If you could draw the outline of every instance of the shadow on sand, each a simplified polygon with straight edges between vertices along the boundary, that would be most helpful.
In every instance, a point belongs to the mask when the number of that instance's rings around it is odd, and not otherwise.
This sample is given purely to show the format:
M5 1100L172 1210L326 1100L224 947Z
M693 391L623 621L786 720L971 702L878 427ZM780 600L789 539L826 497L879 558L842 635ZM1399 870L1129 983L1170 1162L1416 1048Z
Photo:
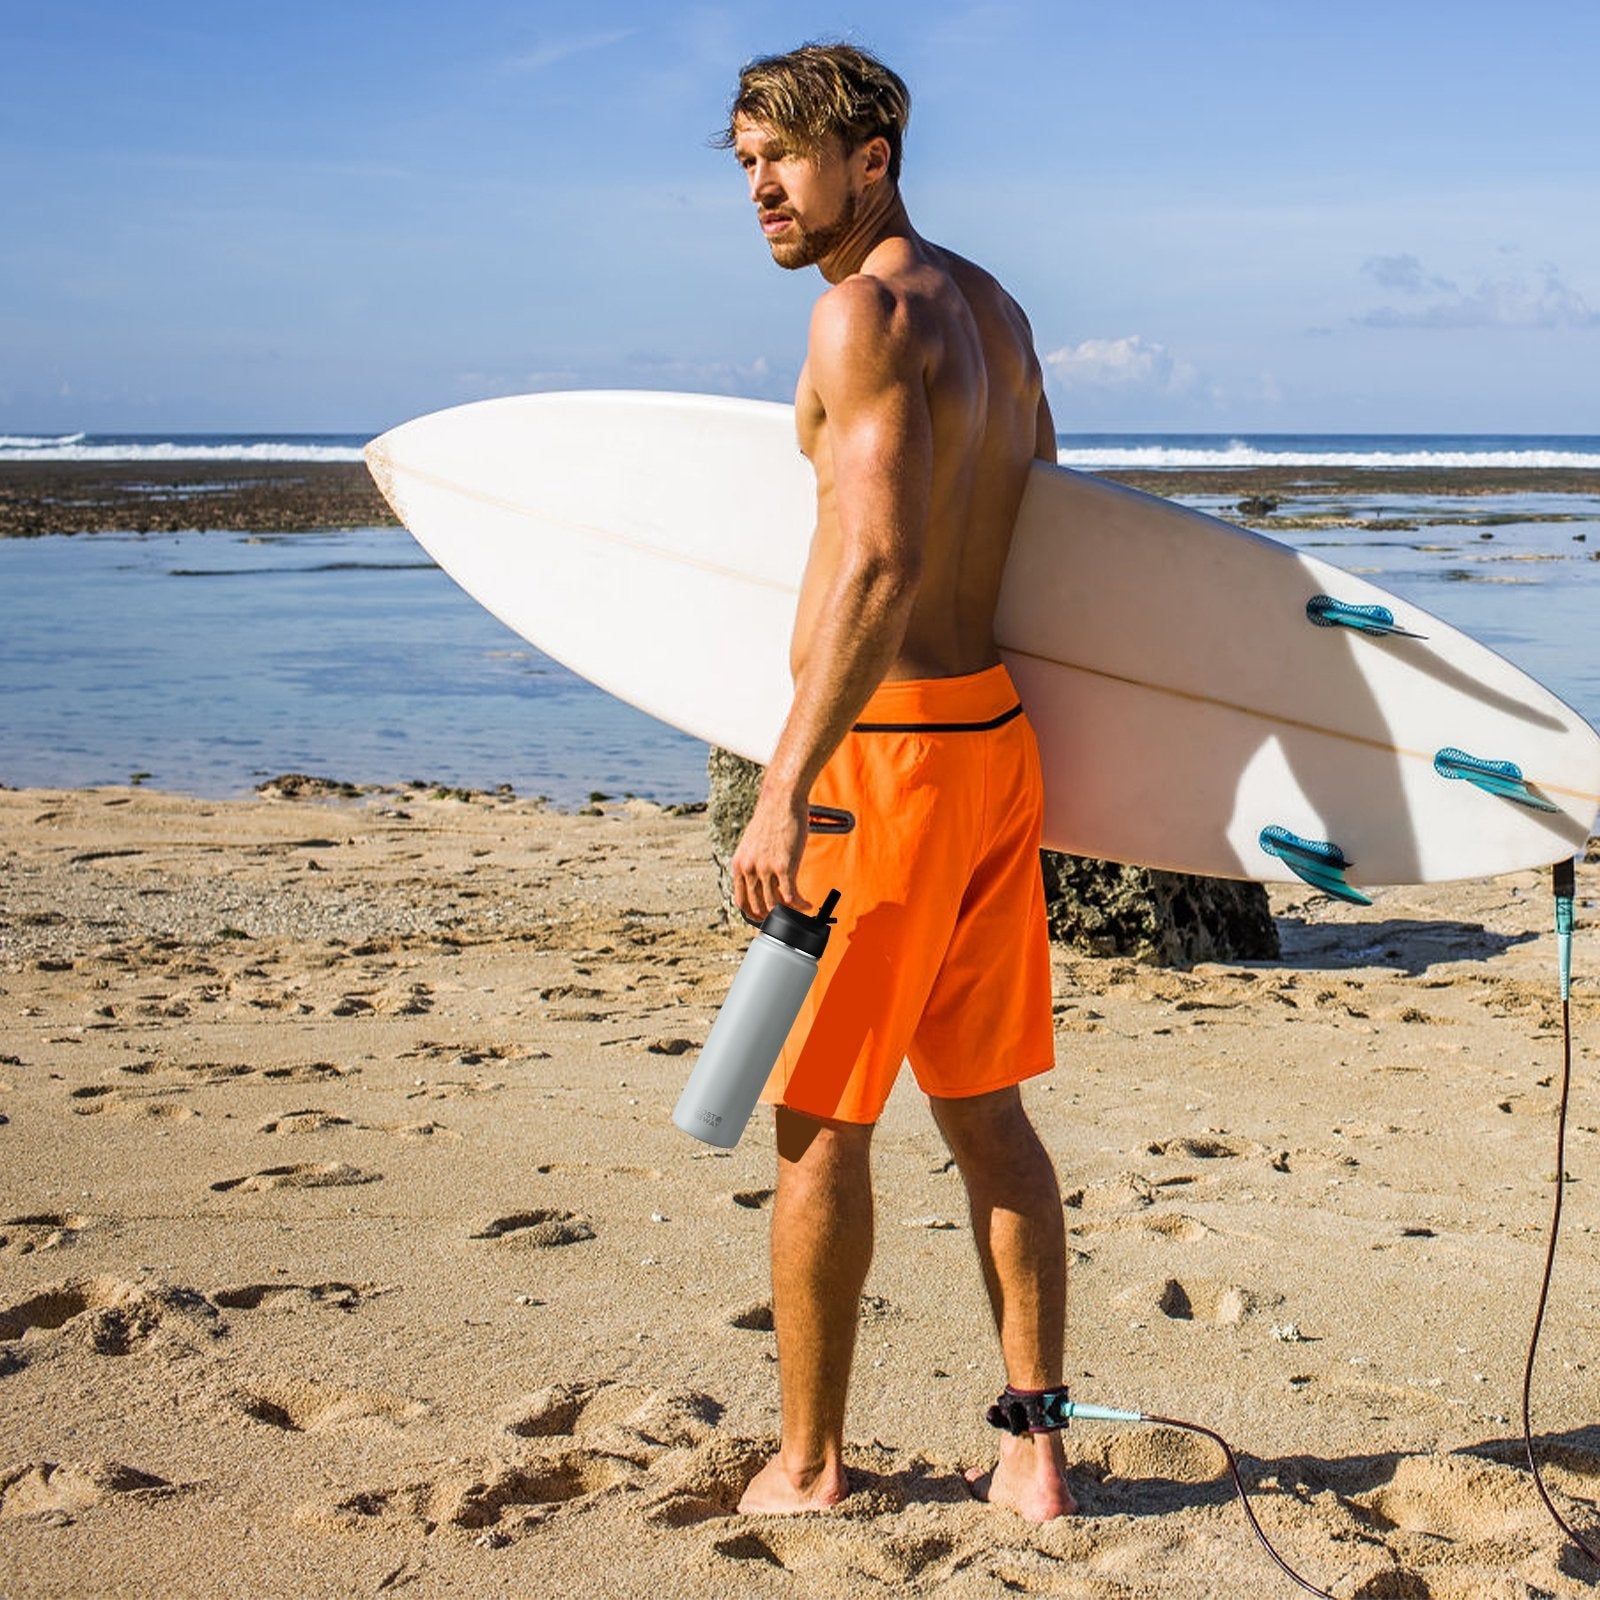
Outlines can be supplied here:
M1536 932L1508 934L1491 931L1481 923L1394 918L1379 922L1335 924L1318 923L1292 916L1277 917L1282 957L1272 965L1293 969L1347 969L1381 967L1415 978L1436 965L1453 962L1485 960L1544 937Z

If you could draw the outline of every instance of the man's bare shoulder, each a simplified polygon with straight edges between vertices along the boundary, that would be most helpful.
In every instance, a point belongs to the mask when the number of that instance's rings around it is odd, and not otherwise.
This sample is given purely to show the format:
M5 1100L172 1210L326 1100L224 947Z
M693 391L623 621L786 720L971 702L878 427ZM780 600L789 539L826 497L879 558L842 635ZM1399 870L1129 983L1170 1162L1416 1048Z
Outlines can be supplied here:
M814 305L810 324L808 363L816 376L873 367L896 372L918 356L913 321L907 312L906 297L891 280L859 272L831 287Z

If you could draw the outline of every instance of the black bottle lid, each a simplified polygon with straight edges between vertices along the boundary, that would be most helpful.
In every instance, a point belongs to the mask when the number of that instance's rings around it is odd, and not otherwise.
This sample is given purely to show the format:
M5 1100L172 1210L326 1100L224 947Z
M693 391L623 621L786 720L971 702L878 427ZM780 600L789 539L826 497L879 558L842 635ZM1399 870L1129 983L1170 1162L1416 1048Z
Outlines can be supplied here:
M761 924L761 932L813 958L820 958L826 948L830 930L835 921L832 913L840 897L840 890L832 889L815 915L808 915L785 905L778 905Z

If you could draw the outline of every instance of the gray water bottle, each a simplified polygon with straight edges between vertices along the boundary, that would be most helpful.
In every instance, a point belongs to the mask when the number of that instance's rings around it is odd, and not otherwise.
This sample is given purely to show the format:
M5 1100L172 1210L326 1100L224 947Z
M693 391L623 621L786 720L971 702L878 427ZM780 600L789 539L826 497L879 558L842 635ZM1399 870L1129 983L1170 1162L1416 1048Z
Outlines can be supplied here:
M709 1144L728 1149L737 1144L814 979L834 920L831 914L840 896L835 888L812 917L781 904L770 913L753 940L672 1115L677 1128Z

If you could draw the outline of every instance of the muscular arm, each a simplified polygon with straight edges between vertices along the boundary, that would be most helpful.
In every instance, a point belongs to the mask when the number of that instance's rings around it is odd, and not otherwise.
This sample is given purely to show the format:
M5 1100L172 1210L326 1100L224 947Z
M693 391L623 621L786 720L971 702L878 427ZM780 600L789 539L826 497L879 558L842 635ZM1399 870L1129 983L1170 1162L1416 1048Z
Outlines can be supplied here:
M813 317L807 367L825 416L826 471L837 530L836 550L802 657L791 707L763 784L756 811L732 862L735 896L745 914L760 920L780 901L806 908L795 879L804 845L809 792L819 773L899 653L915 597L931 503L932 425L924 381L924 357L888 291L868 277L848 279L822 299Z

